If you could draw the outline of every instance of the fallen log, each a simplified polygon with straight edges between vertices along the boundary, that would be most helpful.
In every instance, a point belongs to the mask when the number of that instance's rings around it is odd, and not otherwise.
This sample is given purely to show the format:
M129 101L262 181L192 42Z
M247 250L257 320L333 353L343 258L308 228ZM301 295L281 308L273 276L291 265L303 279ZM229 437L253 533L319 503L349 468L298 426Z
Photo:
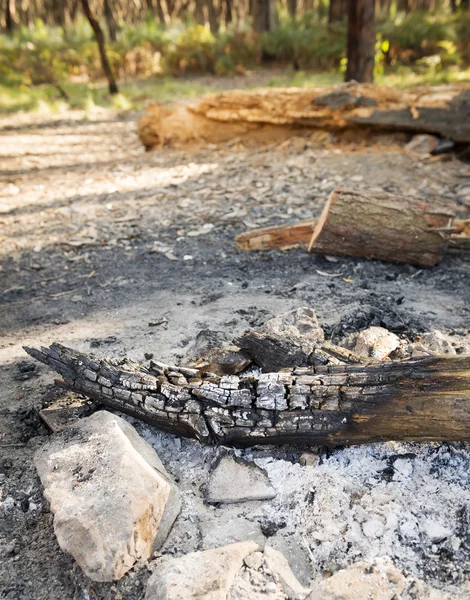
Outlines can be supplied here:
M274 88L254 90L233 90L203 97L198 104L170 107L156 103L150 104L138 125L138 135L146 149L162 145L183 144L194 142L217 143L240 137L249 136L270 141L303 129L319 128L335 131L356 128L403 131L430 132L458 142L470 142L470 90L457 86L400 90L350 82L327 88Z
M419 198L385 193L368 193L348 190L334 189L327 201L319 219L295 223L279 227L265 228L243 233L235 239L240 249L263 249L305 246L309 228L314 230L307 247L310 252L329 255L353 256L395 262L402 262L423 266L434 266L442 260L446 252L470 256L469 221L459 221L455 219L455 208L451 205L442 203L439 199L425 202Z
M128 360L101 359L75 351L58 344L53 344L48 348L35 349L25 347L26 352L62 375L61 385L84 395L106 406L136 417L160 429L211 444L217 443L241 447L257 444L319 444L332 446L393 440L470 441L470 357L431 357L395 362L381 362L370 365L323 365L312 367L299 367L280 372L255 375L216 377L191 369L152 363L150 369Z

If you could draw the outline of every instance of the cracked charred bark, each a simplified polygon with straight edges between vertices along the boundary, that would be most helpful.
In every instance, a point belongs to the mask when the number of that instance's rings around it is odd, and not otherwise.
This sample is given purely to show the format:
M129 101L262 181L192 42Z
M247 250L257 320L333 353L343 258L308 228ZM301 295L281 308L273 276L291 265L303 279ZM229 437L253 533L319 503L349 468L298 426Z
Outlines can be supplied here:
M160 429L207 443L221 443L238 447L274 443L339 445L394 440L470 441L470 357L433 357L395 362L384 362L368 365L325 365L295 368L276 373L218 377L192 369L152 363L149 369L128 360L99 359L53 343L48 349L24 348L28 354L57 371L64 378L60 385L83 394L104 405L136 417Z

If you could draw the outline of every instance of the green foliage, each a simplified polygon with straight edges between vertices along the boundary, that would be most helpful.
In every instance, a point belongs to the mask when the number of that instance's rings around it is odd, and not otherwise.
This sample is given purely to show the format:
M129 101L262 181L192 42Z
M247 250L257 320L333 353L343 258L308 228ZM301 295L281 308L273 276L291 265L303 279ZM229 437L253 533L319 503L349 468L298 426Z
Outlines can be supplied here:
M345 66L346 23L338 23L330 26L317 14L307 13L294 19L284 15L275 30L260 35L245 27L229 27L214 35L205 27L189 22L164 27L153 19L134 25L123 25L118 33L116 42L106 44L110 61L119 81L122 94L113 99L108 98L97 45L88 22L82 18L66 29L47 26L38 19L32 27L19 27L10 35L0 35L0 110L35 109L60 111L64 104L91 112L101 106L113 106L118 110L141 107L147 99L165 100L180 96L193 97L208 89L183 80L178 81L166 75L180 76L190 73L208 73L220 76L229 76L268 64L285 65L286 73L272 78L271 84L304 86L333 83L340 80ZM392 13L394 17L377 25L376 64L376 80L397 85L469 80L470 72L461 67L470 64L470 14L461 13L454 16L414 12L408 15Z
M427 12L416 11L407 15L400 14L394 19L378 26L378 32L383 40L389 43L385 54L387 63L392 64L398 61L404 64L410 64L424 57L446 53L440 43L447 41L453 41L455 33L453 24L447 15L434 15Z
M286 19L281 21L278 27L271 32L263 34L263 55L271 60L276 61L290 62L300 69L312 68L325 69L337 68L345 54L346 40L346 26L342 22L329 26L320 22L310 12L295 19Z

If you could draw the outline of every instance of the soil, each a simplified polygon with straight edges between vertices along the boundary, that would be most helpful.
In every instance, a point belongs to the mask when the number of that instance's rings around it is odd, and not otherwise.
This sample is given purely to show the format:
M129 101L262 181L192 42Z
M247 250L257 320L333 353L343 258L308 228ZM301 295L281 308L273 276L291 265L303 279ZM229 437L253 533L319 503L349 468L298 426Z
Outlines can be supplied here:
M469 263L452 256L433 269L308 254L305 250L242 253L233 240L243 230L317 216L330 191L336 186L417 194L430 201L436 196L456 202L461 216L470 218L470 167L452 154L436 157L405 153L406 136L334 136L325 131L307 132L282 142L257 144L236 140L218 146L162 149L146 154L136 138L136 115L102 111L91 118L77 111L53 116L11 115L0 120L1 151L0 162L0 390L0 598L17 599L142 599L150 570L147 564L138 565L116 584L96 584L87 579L69 556L62 553L54 537L52 519L33 465L33 453L50 434L38 416L39 408L61 392L53 384L54 373L26 357L22 345L46 345L55 340L97 354L174 362L183 360L200 330L221 331L229 339L285 310L305 305L314 307L329 339L340 344L348 333L379 324L398 334L406 343L435 328L449 335L456 352L467 352L470 341L470 290ZM175 555L229 541L238 535L253 535L282 549L305 585L355 561L388 554L398 567L454 598L467 597L470 568L469 516L470 512L470 444L379 444L333 451L311 450L321 463L302 465L300 448L249 449L238 454L255 460L267 471L278 494L274 501L212 508L204 504L202 487L220 450L164 434L132 421L153 446L177 481L183 495L183 510L162 552ZM445 540L430 541L420 526L434 520L451 532Z

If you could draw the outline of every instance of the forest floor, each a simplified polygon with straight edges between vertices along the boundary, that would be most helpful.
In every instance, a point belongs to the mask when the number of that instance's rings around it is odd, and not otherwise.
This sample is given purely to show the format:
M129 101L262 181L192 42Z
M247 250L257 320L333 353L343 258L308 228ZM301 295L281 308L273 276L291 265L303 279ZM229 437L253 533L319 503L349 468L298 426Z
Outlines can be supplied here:
M470 167L452 156L435 158L405 153L406 136L337 137L319 130L272 145L252 146L237 142L203 148L161 149L146 155L136 136L136 114L100 110L89 116L77 110L54 116L15 114L0 119L0 486L0 599L142 599L149 568L139 564L116 584L95 584L85 577L71 558L61 552L54 537L52 522L33 463L33 454L48 434L37 412L52 391L53 373L37 364L33 371L22 348L58 341L88 352L144 360L144 351L168 362L182 360L201 329L219 330L232 337L278 313L304 305L314 307L328 337L340 343L346 334L376 323L385 326L410 343L422 333L437 329L450 336L457 352L470 351L470 264L451 256L432 270L349 258L329 259L300 250L247 253L237 250L233 238L243 230L315 216L335 185L437 195L457 202L461 216L470 217ZM183 511L162 551L173 555L246 537L267 538L286 554L299 578L306 583L359 560L388 555L400 568L454 598L467 598L470 563L470 445L461 444L379 444L320 453L319 466L300 466L298 448L242 451L266 469L279 495L272 501L211 509L204 504L201 487L219 450L176 438L137 423L138 430L153 444L169 472L175 476L183 497ZM452 532L436 545L422 532L422 523L435 522ZM373 517L383 523L382 534L365 536L360 524ZM403 465L390 476L390 467L400 456Z

